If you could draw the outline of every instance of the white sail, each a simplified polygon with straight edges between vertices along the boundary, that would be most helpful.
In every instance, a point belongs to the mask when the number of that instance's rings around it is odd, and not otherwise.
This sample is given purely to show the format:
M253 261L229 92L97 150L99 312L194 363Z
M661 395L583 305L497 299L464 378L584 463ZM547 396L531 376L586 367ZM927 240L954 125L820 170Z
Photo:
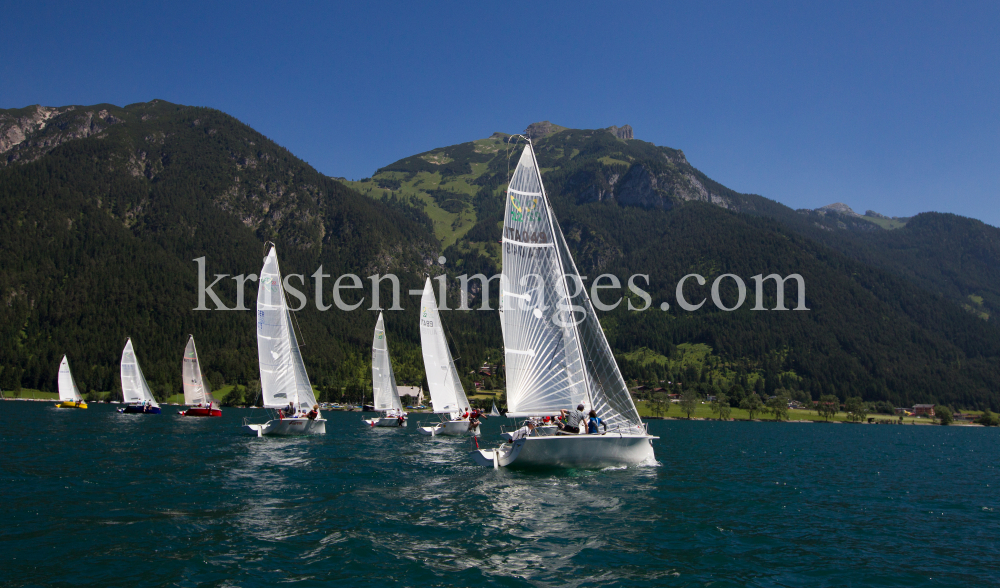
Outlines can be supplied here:
M59 397L62 402L82 402L82 397L70 371L67 357L64 355L59 367L58 378L58 385Z
M490 416L501 416L501 414L498 410L495 401L492 406L492 409L490 413Z
M129 337L123 352L120 364L120 371L123 399L126 404L144 404L148 401L153 406L159 406L154 397L144 377L134 352L133 346Z
M550 415L583 403L588 409L594 408L607 423L620 429L641 429L641 421L619 371L545 194L534 153L530 141L523 151L509 185L504 221L501 292L503 309L501 318L505 349L509 416L531 416Z
M316 401L298 346L292 325L292 319L287 306L275 249L273 246L266 257L259 278L256 321L257 325L258 358L264 406L270 408L280 408L292 403L298 408L311 408Z
M469 405L445 337L430 279L428 278L422 295L420 321L421 346L432 406L435 413L448 414L455 420Z
M378 411L396 410L401 411L402 407L389 355L385 333L382 313L380 312L376 324L372 346L372 369L374 400L374 409Z
M201 404L208 404L213 401L211 394L207 391L202 374L194 340L191 335L185 349L182 365L182 373L184 396L184 403L190 406Z

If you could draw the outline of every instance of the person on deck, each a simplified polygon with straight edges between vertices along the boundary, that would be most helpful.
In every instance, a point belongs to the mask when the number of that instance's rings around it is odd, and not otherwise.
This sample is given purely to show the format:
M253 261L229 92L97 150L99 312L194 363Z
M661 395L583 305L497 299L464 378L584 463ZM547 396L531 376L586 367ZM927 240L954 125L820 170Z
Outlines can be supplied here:
M580 423L586 419L586 415L583 411L585 405L579 404L575 411L569 411L565 409L560 409L560 415L562 418L562 422L558 423L559 431L565 434L580 434Z
M512 443L517 440L522 439L530 435L533 430L534 430L535 426L533 422L529 421L524 425L520 428L512 433L507 443Z
M306 416L309 420L313 420L317 418L319 414L319 408L318 404L314 405L312 409Z
M288 406L282 411L286 417L293 417L296 412L294 405L294 403L290 401Z
M596 410L592 409L589 413L588 428L588 434L599 434L599 427L603 426L605 432L607 432L607 428L605 423L599 418L597 416Z

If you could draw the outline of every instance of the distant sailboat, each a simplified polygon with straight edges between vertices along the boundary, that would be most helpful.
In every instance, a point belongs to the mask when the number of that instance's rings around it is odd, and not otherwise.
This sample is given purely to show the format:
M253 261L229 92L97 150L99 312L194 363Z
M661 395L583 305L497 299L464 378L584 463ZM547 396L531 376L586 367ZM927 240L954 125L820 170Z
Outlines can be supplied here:
M58 387L60 402L56 404L56 408L76 408L87 409L88 405L85 403L73 378L70 370L67 357L64 355L59 367L58 378Z
M213 407L214 399L208 391L205 385L199 362L193 335L189 335L189 340L186 346L182 363L182 373L184 396L184 404L190 407L185 411L178 411L183 416L222 417L221 409Z
M403 412L388 350L384 327L383 316L380 311L375 328L372 347L372 368L374 404L374 410L383 412L383 416L365 420L371 427L401 427L405 425L406 413Z
M423 435L476 435L479 431L478 423L471 428L468 416L469 404L448 346L433 292L430 278L427 278L421 300L420 323L421 345L433 412L440 415L441 422L431 427L422 427L418 429Z
M530 138L527 142L508 187L502 237L501 322L506 361L508 417L523 417L542 425L545 418L582 404L587 411L593 409L609 428L605 434L571 434L543 435L526 427L496 449L472 451L474 462L488 466L599 467L633 464L654 458L652 442L630 396L547 198Z
M490 416L502 416L501 414L498 410L496 405L494 401L492 408L492 409L490 413Z
M260 274L258 290L256 324L261 389L265 409L279 409L277 417L262 424L251 424L245 420L244 431L257 436L268 435L286 435L325 434L326 420L322 418L302 358L292 324L292 317L288 309L275 249L272 243Z
M118 413L135 414L160 414L161 410L152 393L144 377L137 360L130 337L123 351L120 364L120 373L123 397L125 407L118 409Z

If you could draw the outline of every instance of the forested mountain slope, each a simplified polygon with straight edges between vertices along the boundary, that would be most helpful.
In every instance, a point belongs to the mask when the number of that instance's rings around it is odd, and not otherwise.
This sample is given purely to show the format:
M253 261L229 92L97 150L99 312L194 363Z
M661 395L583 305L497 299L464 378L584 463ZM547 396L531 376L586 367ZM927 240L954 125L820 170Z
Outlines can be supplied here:
M177 389L182 346L188 333L196 335L206 372L220 372L226 381L257 380L253 312L192 312L197 303L197 259L205 256L209 283L215 273L256 274L261 268L264 241L274 241L284 273L305 273L310 304L300 314L305 358L317 382L344 369L363 370L374 319L370 312L316 312L307 277L321 265L329 275L397 272L414 287L438 248L416 210L373 201L324 176L254 130L221 112L154 101L121 108L109 105L54 109L43 125L21 125L21 141L6 148L0 176L0 290L5 304L0 307L0 385L9 389L19 382L26 387L54 389L57 359L67 352L79 384L85 389L110 390L114 385L125 337L131 335L147 378L159 390ZM215 288L229 307L235 306L235 281L226 278ZM0 131L10 137L18 118L0 112ZM256 282L247 282L245 305L252 310L256 296Z

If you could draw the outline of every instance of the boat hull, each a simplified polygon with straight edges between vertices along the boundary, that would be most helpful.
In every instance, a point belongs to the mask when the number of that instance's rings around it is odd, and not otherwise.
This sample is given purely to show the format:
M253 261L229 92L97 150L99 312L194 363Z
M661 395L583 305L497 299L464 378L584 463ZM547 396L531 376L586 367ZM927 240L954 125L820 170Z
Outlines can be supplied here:
M569 435L535 436L520 439L512 443L507 443L495 450L476 450L471 452L474 461L479 465L498 467L524 467L528 468L551 467L574 468L597 468L633 465L654 460L652 442L656 437L645 435L628 435L609 433L601 435Z
M56 404L56 408L72 408L87 409L88 405L84 402L68 401L64 401Z
M401 420L397 417L379 417L371 419L363 419L369 426L376 427L393 427L397 428L405 426L405 418Z
M124 414L161 414L161 409L158 407L148 407L137 405L129 405L118 409L118 412Z
M222 415L221 409L213 408L204 408L194 407L188 409L185 411L179 411L179 414L183 416L196 417L221 417Z
M422 427L418 429L421 434L433 436L443 435L446 436L475 436L479 434L479 424L472 430L469 429L469 421L465 420L456 420L454 421L447 421L436 425L432 427Z
M244 433L259 437L264 435L285 436L292 436L318 434L325 434L326 419L290 418L271 420L263 424L248 424L243 426Z

